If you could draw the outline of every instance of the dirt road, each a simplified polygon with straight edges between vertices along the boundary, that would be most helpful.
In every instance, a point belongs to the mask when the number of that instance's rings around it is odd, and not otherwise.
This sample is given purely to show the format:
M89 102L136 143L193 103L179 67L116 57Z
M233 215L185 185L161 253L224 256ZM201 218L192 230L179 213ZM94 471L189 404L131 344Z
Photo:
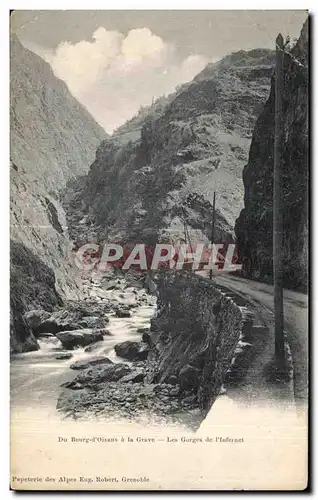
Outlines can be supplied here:
M284 290L284 307L285 329L293 358L294 366L294 390L296 400L301 403L307 401L308 381L308 296L302 293L289 290ZM274 286L233 276L221 272L212 278L219 284L239 293L247 299L252 300L254 304L258 304L261 309L272 313L274 309L273 287Z

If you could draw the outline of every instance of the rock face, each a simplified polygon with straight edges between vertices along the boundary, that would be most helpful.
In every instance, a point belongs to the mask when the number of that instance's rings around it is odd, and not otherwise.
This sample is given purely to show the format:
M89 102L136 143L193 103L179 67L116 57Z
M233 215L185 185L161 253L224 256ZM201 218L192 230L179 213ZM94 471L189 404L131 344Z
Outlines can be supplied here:
M106 135L82 106L72 97L64 83L54 76L50 66L39 57L23 47L15 35L11 37L10 106L11 120L10 124L11 158L10 178L11 190L10 210L11 220L11 318L10 325L11 347L12 352L19 352L37 348L36 342L22 315L27 311L42 308L49 311L62 304L65 297L78 298L80 293L76 283L76 276L68 255L70 245L64 211L59 202L59 193L64 190L68 181L87 171L97 146Z
M284 54L284 88L283 97L284 129L283 176L284 242L284 283L286 287L306 289L308 277L308 83L308 20L304 25L299 39L291 51L292 56ZM245 193L244 198L244 207L236 223L235 231L237 237L239 257L243 265L243 273L247 276L259 279L272 280L272 274L273 182L275 85L273 77L269 97L256 123L251 144L248 163L244 168L243 177Z
M62 190L68 181L79 175L86 173L95 153L97 147L106 136L105 132L95 121L88 112L71 94L63 81L55 77L49 64L23 46L14 34L10 41L10 66L11 132L10 136L11 144L11 157L14 165L28 173L28 177L44 188L49 193L55 193Z
M120 383L138 383L143 381L145 377L145 373L140 370L136 370L131 373L125 376L120 379Z
M148 381L155 383L179 384L183 395L197 399L204 413L208 411L219 393L226 374L230 368L231 364L243 327L243 319L240 307L231 299L227 297L214 287L210 281L190 273L177 273L168 276L167 272L158 285L159 292L157 317L152 320L150 342L150 353L147 360L149 368L147 376Z
M56 282L54 273L51 268L42 261L36 254L21 243L12 240L10 251L10 344L11 352L21 352L39 349L38 345L30 327L24 317L25 310L44 307L48 310L52 310L62 304L62 300L55 287Z
M102 142L96 153L96 158L91 167L86 184L82 179L76 196L71 201L71 211L72 221L93 221L100 225L99 235L124 242L141 241L150 244L159 241L176 241L184 237L183 223L184 219L190 227L194 240L206 241L211 232L213 190L216 185L217 193L216 218L216 240L224 242L232 239L235 220L242 206L243 192L240 178L247 159L248 150L255 121L268 95L273 67L274 55L272 51L259 49L247 52L241 51L226 57L219 62L210 65L189 84L184 85L174 94L158 102L122 127L111 137Z

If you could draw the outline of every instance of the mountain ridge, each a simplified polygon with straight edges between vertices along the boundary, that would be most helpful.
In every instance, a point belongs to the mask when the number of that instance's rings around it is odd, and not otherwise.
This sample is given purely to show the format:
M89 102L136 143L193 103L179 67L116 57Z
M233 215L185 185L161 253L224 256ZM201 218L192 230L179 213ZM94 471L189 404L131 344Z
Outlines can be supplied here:
M68 89L66 83L55 76L50 65L37 55L23 46L16 35L12 35L10 42L10 143L11 157L14 164L23 168L32 181L36 181L53 193L64 188L69 180L88 171L88 167L93 159L96 148L107 135L87 111L72 95ZM81 144L87 144L87 149L81 147ZM69 116L68 109L73 110Z
M183 237L183 221L190 226L194 241L205 241L209 240L212 215L212 202L214 187L217 191L217 212L216 231L217 239L226 240L233 239L235 221L243 205L243 186L241 180L242 171L247 159L249 145L255 121L268 95L274 60L274 52L263 48L250 51L240 51L210 65L192 81L180 87L176 93L155 102L153 106L116 130L114 134L101 143L87 177L86 188L79 190L80 204L73 200L72 219L75 225L84 214L91 223L97 223L101 237L124 241L143 241L150 243L167 240L176 241ZM193 194L197 198L195 210L191 205ZM76 215L75 210L80 209L81 213ZM207 218L203 221L202 210ZM236 64L229 66L231 60Z

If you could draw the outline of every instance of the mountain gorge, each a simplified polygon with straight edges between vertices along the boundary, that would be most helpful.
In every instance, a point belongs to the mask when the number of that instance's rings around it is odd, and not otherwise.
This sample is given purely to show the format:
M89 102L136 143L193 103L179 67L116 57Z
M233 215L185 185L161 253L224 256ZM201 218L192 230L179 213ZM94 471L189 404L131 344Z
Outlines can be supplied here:
M23 47L16 36L11 36L11 61L10 104L11 121L10 136L11 147L10 186L11 248L11 313L10 322L11 348L14 352L37 349L37 343L23 318L23 312L39 307L50 309L62 304L64 297L78 297L81 292L74 272L67 258L70 243L65 215L60 202L60 197L70 179L86 172L93 158L97 146L106 135L89 114L71 95L65 83L55 77L49 65L39 57Z
M276 52L265 49L235 52L208 66L190 82L177 89L175 93L160 98L109 136L71 95L65 83L55 77L49 65L40 58L23 47L15 35L11 38L11 272L11 350L15 352L37 349L38 345L23 317L26 311L43 308L52 311L63 304L65 299L81 299L82 288L69 255L73 241L78 246L87 242L104 240L125 243L179 242L184 239L184 223L188 226L192 243L208 242L211 236L213 191L216 190L216 207L215 242L237 241L240 259L246 276L258 279L271 279L272 260L272 198L274 111L274 90L273 71ZM284 191L285 221L285 286L301 286L306 282L307 256L307 167L308 145L307 84L308 28L305 24L299 40L284 63L285 77L284 109L285 117Z
M274 61L274 52L266 49L257 49L249 51L240 51L208 65L193 81L180 87L175 93L159 100L102 142L86 179L82 179L77 193L70 202L70 213L72 225L76 226L83 216L88 224L97 224L99 237L123 242L142 241L149 244L158 241L180 241L184 236L184 221L189 227L192 241L208 242L211 232L213 191L216 190L216 241L233 241L235 221L242 207L243 197L242 172L247 160L249 146L255 122L268 96Z
M49 64L23 46L15 35L11 35L10 267L10 397L12 436L16 458L11 474L27 489L37 482L45 489L66 481L70 487L104 489L121 482L138 489L141 473L150 478L153 471L127 469L145 442L144 459L156 441L154 452L180 445L192 460L194 447L202 463L206 460L199 448L200 441L208 454L217 443L235 454L222 459L221 468L236 460L243 468L234 478L244 477L246 461L256 429L262 439L268 436L268 422L277 409L278 425L272 437L278 452L278 467L269 467L270 479L277 468L294 478L299 467L299 455L289 471L290 455L283 464L281 438L295 425L288 415L290 410L303 433L290 435L291 447L296 440L303 443L305 431L308 397L308 297L305 292L308 276L308 26L305 22L299 39L293 46L286 40L284 59L284 148L283 155L284 275L283 308L278 307L272 284L274 134L275 130L275 75L276 51L265 49L241 50L209 64L194 79L139 110L138 114L108 135L73 96L65 82L56 77ZM69 57L61 57L91 98L96 89L111 89L112 109L97 91L100 110L112 124L111 109L119 116L123 105L129 103L115 73L106 71L114 32L102 32L105 45L98 46L98 38L77 43L61 42ZM66 442L89 452L90 445L107 447L105 463L90 466L85 454L83 478L76 469L65 471L59 452L56 456L48 428L55 430L59 451L66 452ZM146 87L157 93L153 78L161 73L160 66L148 74L134 58L138 48L129 37L123 46L130 49L126 59L116 41L120 64L132 61L125 83L136 96ZM242 263L242 271L230 272L226 265L217 265L208 271L206 245L212 241L226 247L218 253L230 261L227 249L233 250L232 263ZM87 57L102 86L86 86L82 76L88 68L83 62ZM181 251L205 246L199 265ZM77 16L64 18L70 40L72 28L78 30ZM122 477L108 467L118 459L124 466ZM213 469L210 462L204 474L199 474L204 489ZM157 477L166 476L167 462L158 460ZM47 456L48 474L39 475L38 463ZM255 481L257 451L251 458L252 488ZM158 243L174 244L173 267L170 255ZM266 485L266 472L261 468L259 484ZM284 323L277 327L277 312L283 312ZM137 74L141 89L134 85L131 70ZM241 25L230 37L241 39ZM32 459L25 470L25 448ZM127 435L132 453L132 461L126 450ZM34 19L41 39L42 24ZM78 49L84 49L84 59L77 58ZM174 470L172 489L179 483ZM145 462L154 465L152 453ZM239 444L247 441L246 454ZM234 489L250 487L234 483ZM39 449L37 437L43 438Z

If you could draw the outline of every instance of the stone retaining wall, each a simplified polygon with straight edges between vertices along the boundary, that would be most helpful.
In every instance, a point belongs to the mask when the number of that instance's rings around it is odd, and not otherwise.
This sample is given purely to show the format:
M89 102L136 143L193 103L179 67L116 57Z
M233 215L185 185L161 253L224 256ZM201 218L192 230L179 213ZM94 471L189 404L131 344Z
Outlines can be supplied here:
M151 366L150 380L160 382L179 383L183 391L195 394L203 411L207 413L221 389L225 376L231 365L242 330L244 321L242 310L234 301L216 288L215 284L208 279L191 273L166 273L160 277L158 285L158 308L156 317L152 320L150 344L151 350L148 362Z

